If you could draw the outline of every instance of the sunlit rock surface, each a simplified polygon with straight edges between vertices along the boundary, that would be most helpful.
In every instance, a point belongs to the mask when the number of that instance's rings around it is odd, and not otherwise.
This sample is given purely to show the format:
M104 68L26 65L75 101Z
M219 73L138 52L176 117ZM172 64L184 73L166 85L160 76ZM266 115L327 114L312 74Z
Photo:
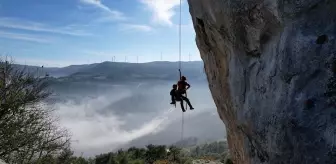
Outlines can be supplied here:
M188 0L190 12L196 33L196 41L203 60L211 92L217 107L219 115L227 127L227 134L233 159L236 164L255 164L259 163L276 164L332 164L336 163L336 113L335 104L336 90L335 71L336 65L335 56L336 46L335 42L336 30L336 0L201 0Z

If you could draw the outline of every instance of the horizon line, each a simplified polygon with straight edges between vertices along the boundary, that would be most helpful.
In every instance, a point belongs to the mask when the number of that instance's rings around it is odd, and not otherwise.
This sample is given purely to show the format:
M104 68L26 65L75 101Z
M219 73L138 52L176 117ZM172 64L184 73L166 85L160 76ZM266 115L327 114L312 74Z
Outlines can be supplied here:
M117 61L106 61L90 63L77 64L73 64L62 66L46 66L42 64L40 65L33 65L35 64L31 65L22 63L16 63L14 62L13 64L25 66L30 66L41 67L43 66L45 68L63 68L73 66L87 65L98 64L109 62L110 63L117 63L138 64L142 64L158 62L165 62L176 63L180 62L184 63L195 62L203 62L203 60L195 60L191 61L156 61L140 62L133 62Z

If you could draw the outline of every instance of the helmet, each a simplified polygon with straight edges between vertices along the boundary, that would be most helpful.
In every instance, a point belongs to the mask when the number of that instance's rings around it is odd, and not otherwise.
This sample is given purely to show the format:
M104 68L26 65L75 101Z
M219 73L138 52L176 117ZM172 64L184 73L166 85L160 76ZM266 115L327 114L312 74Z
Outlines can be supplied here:
M186 78L187 77L183 76L182 75L181 80L186 80Z
M177 88L177 84L173 84L172 88L173 86L173 88Z

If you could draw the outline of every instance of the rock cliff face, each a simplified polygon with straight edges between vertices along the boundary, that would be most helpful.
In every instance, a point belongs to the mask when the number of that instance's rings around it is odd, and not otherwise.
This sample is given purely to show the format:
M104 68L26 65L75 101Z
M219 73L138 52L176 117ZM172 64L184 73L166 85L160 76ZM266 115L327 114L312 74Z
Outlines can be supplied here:
M335 42L336 30L336 0L188 0L191 15L196 33L196 41L203 60L211 92L218 109L219 116L226 125L231 154L236 164L255 164L259 163L272 164L313 164L336 163L336 82L335 78L336 66L336 46Z

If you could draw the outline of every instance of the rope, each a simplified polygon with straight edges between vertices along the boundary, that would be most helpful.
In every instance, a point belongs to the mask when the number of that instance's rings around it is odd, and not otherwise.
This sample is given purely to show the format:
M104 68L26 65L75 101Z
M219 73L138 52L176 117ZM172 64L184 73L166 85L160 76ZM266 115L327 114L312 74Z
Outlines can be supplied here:
M182 4L182 0L180 0L180 12L179 27L179 76L181 81L181 75L182 77L181 70L181 37L182 39L181 34L182 14L182 6L181 8ZM181 140L183 140L184 126L184 112L182 112L182 117L181 132ZM183 100L181 100L182 102L180 103L183 103Z
M180 0L180 9L179 7L180 11L179 28L179 64L180 78L181 76L181 70L180 72L181 68L181 21L182 17L181 10L181 1L183 0Z

